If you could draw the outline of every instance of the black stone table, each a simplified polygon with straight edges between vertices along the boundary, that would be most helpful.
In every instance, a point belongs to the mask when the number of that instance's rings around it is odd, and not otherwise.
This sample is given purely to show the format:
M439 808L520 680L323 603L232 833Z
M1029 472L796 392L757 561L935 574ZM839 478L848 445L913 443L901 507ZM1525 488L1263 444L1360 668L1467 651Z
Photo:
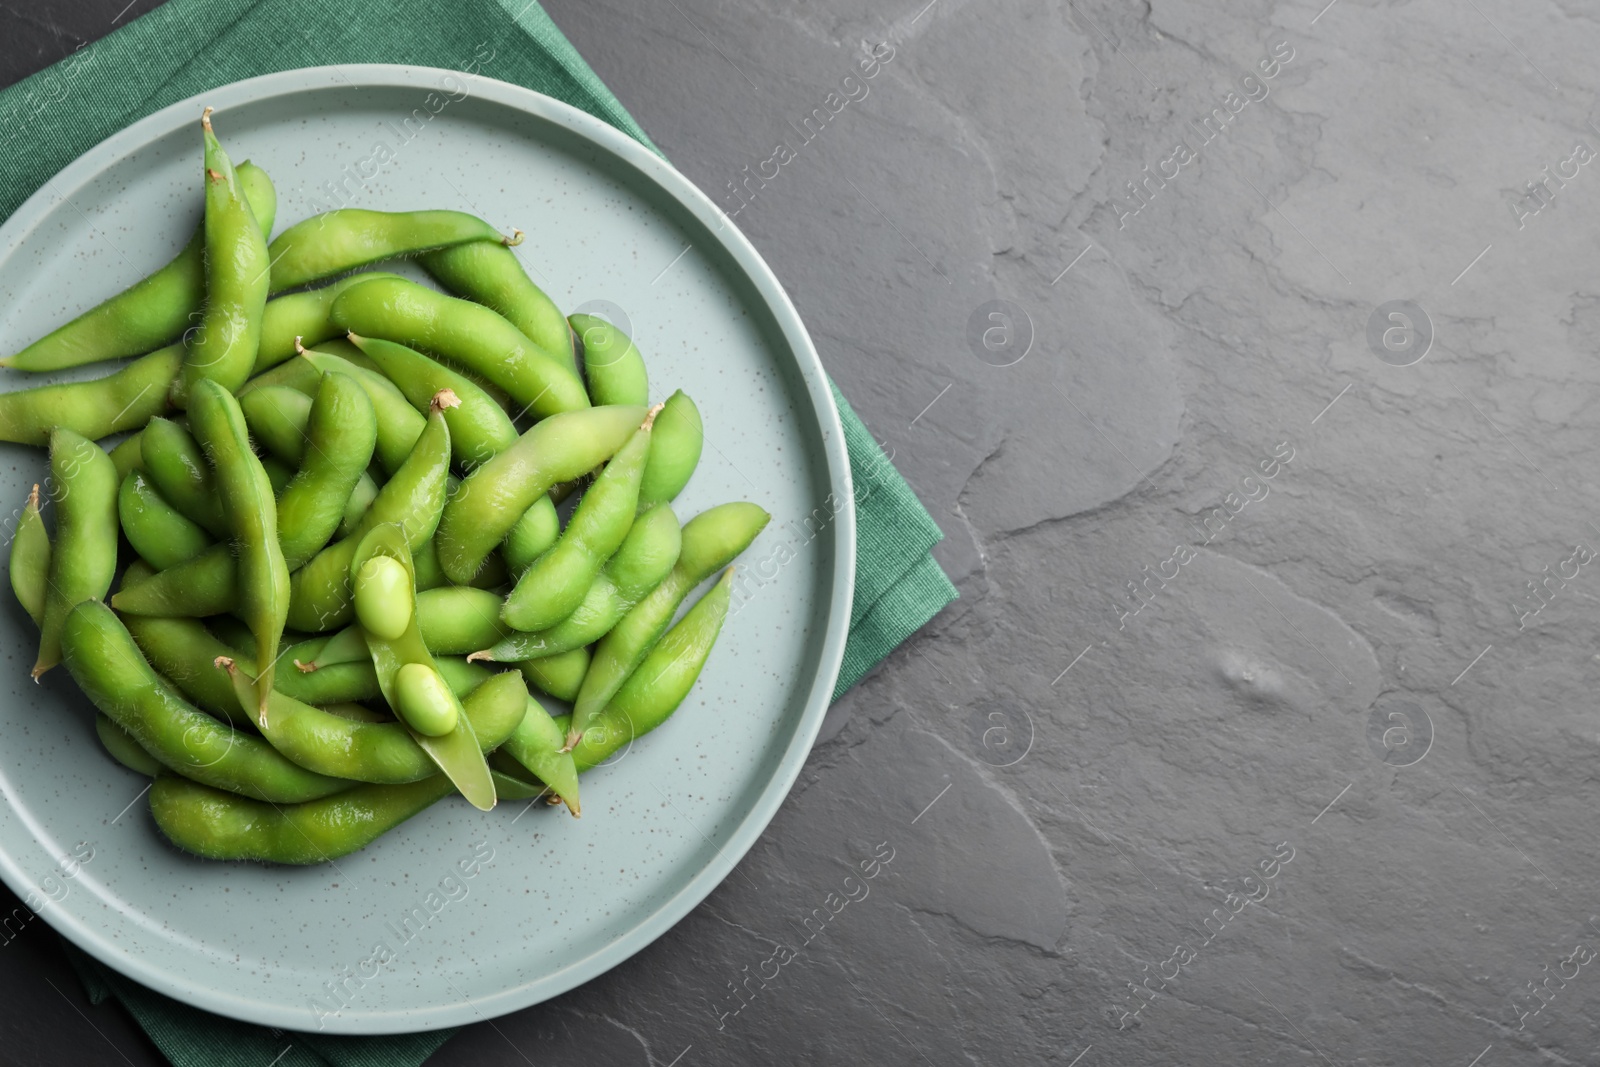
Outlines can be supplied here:
M550 0L551 15L677 165L735 216L794 297L827 366L948 535L937 552L963 596L835 707L793 795L737 872L667 937L581 990L453 1038L436 1064L674 1064L1437 1065L1588 1064L1600 1057L1600 860L1591 831L1600 805L1599 474L1600 166L1598 12L1574 0L1248 3L972 0L776 3ZM36 922L0 946L0 1062L156 1063L154 1050L116 1007L89 1008L48 930ZM0 10L0 81L13 81L151 6L147 0L8 1Z

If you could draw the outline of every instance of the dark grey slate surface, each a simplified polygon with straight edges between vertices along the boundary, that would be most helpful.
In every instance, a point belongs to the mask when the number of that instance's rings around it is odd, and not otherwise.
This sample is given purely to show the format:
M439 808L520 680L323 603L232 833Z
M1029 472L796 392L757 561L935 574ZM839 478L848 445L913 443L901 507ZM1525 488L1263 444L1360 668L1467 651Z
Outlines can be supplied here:
M1591 843L1597 785L1595 523L1598 175L1594 11L1573 3L1109 3L751 4L682 0L629 4L551 0L550 13L679 167L733 211L739 182L756 196L736 217L793 295L830 370L948 534L938 551L963 598L836 706L794 795L739 870L681 926L630 962L569 996L457 1036L435 1063L817 1063L1506 1065L1600 1063L1600 862ZM0 950L0 1062L153 1062L154 1052L116 1010L87 1007L45 929L36 924ZM109 29L121 3L67 0L43 8L0 7L0 81L11 81ZM845 83L869 48L893 46L872 79Z

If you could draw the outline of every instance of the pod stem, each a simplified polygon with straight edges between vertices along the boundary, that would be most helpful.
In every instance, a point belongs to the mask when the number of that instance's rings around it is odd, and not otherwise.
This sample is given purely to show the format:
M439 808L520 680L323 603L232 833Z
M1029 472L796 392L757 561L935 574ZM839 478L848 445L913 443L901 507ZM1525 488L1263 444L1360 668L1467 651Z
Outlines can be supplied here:
M445 388L440 390L435 394L430 402L429 409L430 413L443 411L450 408L458 408L462 403L453 389Z
M294 347L297 355L304 356L308 355L308 350L303 344L303 335L296 335L294 339Z
M211 120L211 116L215 109L209 105L203 108L201 122L203 129L207 132L214 132Z
M481 661L497 662L494 658L492 649L483 649L469 653L466 657L468 663Z
M514 247L523 243L524 237L524 232L520 229L514 229L513 234L509 237L503 237L502 242L507 247Z
M645 418L641 424L641 429L651 429L658 414L665 406L665 402L661 402L650 408Z

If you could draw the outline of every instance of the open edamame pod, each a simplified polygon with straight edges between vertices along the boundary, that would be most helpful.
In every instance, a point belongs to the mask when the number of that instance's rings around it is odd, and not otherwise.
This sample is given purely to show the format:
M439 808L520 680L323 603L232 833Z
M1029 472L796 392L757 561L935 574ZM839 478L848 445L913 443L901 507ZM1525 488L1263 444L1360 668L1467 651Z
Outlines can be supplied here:
M397 386L419 412L427 412L433 397L443 390L451 390L460 402L443 413L450 428L453 456L468 471L502 451L517 439L518 434L509 417L497 401L470 379L403 345L376 338L365 338L353 333L347 338L374 362L381 373Z
M520 436L516 442L466 477L446 504L435 539L444 573L457 583L469 583L494 548L503 540L531 505L557 483L588 472L616 453L643 421L647 410L640 406L614 405L565 413L542 420Z
M647 404L649 395L648 378L642 355L631 339L619 329L605 320L589 314L574 314L568 320L581 345L584 371L591 400L595 405L616 404Z
M312 216L286 229L270 245L272 293L282 292L379 261L474 240L508 244L520 241L520 234L508 239L482 220L463 212L443 210L392 212L344 208Z
M563 732L545 709L530 695L526 705L526 712L517 728L505 742L504 751L546 785L567 807L573 816L581 816L577 768L572 755L563 748Z
M245 199L232 164L213 132L209 106L203 113L205 200L205 304L197 334L189 339L181 372L172 384L171 399L179 406L185 406L198 381L215 380L230 394L244 383L254 367L271 270L266 242L249 202Z
M648 456L652 422L657 410L652 408L643 423L606 466L589 491L585 493L556 544L522 573L502 609L502 618L508 626L525 631L535 631L555 625L578 608L599 571L621 545L633 523L641 477Z
M289 605L290 575L279 540L275 498L265 470L251 448L245 421L237 401L219 381L203 378L196 381L190 396L189 418L196 437L212 463L238 562L237 594L240 613L256 638L255 659L260 666L258 708L265 712Z
M346 510L366 472L374 451L377 429L375 412L362 386L346 373L327 373L309 410L299 470L277 499L277 534L287 567L293 571L322 550L346 517Z
M751 543L771 518L765 510L746 501L717 506L695 517L682 528L682 553L666 578L618 622L597 645L592 664L575 703L568 741L574 744L655 645L687 594L713 573L731 563Z
M344 289L368 280L399 277L389 273L367 272L341 278L324 287L304 292L278 296L267 301L263 313L260 340L252 372L252 379L298 355L297 341L307 348L341 336L344 332L329 320L328 313L334 300Z
M146 353L177 340L191 324L193 314L201 309L206 298L204 256L205 228L203 222L190 240L173 260L135 285L86 312L8 358L0 359L0 365L27 371L48 371ZM264 236L273 227L277 195L265 172L247 161L239 164L235 174Z
M329 310L332 321L353 333L411 345L445 358L495 384L537 418L589 407L588 395L574 370L527 338L507 320L485 306L439 293L422 285L402 280L368 281L342 292Z
M429 755L467 800L482 810L491 810L497 801L492 778L471 724L454 693L438 679L438 670L416 623L414 579L395 591L396 602L388 605L388 614L407 617L407 624L398 637L387 638L363 626L370 654L384 697L408 725L417 744ZM413 574L406 530L397 525L387 524L375 527L364 535L349 564L349 579L352 585L360 581L364 566L380 554L400 563L409 578ZM417 685L410 677L425 672L431 677L429 684ZM422 732L448 723L450 728L437 734ZM367 611L379 613L386 605L370 604ZM402 670L408 674L403 684Z
M473 241L425 254L419 259L425 270L454 294L487 306L508 320L527 337L549 353L575 368L571 333L557 306L528 276L517 256L506 243L491 241Z
M112 434L142 426L152 417L168 409L168 392L183 360L183 345L172 345L138 359L113 374L93 380L36 387L0 394L0 440L33 445L47 445L52 429L68 428L94 441Z
M23 508L14 533L9 558L10 583L17 600L37 625L43 624L52 548L40 509L40 487L35 483Z
M181 514L164 499L146 474L135 469L122 479L118 497L118 512L123 532L138 555L156 570L163 570L191 559L212 545L212 539L204 529Z
M643 510L674 499L687 484L700 459L704 443L703 423L697 407L688 395L679 390L666 401L657 417L652 437L651 452L640 487L639 508Z
M114 464L100 446L69 430L56 430L50 441L51 491L56 520L55 541L49 556L48 583L44 600L39 653L31 674L35 680L61 660L62 628L69 612L79 601L103 599L109 589L116 567L118 527L117 508L118 480Z

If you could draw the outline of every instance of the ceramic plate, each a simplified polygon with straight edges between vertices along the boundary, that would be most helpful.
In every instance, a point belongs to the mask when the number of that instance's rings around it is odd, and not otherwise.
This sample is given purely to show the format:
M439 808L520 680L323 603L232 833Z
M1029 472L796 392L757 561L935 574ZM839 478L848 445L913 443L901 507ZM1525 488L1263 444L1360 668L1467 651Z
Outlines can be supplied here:
M199 861L170 848L150 821L143 780L110 761L96 743L91 707L60 668L37 687L27 679L37 632L8 594L0 618L7 655L0 691L0 877L51 925L104 963L165 994L220 1014L281 1028L344 1033L404 1032L470 1023L538 1003L606 971L661 936L724 879L774 815L808 754L835 683L849 619L855 545L851 483L839 420L820 364L796 312L760 256L691 183L645 148L584 112L520 87L436 69L342 65L245 80L167 108L103 142L54 177L0 228L0 350L13 351L167 261L200 220L200 108L208 103L231 157L264 166L279 189L278 229L328 207L463 209L530 236L519 252L533 276L566 310L597 309L618 319L645 352L656 397L685 388L706 416L705 458L675 508L683 519L719 502L747 498L769 509L774 520L743 559L748 580L698 686L670 722L582 780L583 818L509 802L488 814L448 800L338 863L304 869ZM19 505L46 468L41 451L1 445L0 498Z

